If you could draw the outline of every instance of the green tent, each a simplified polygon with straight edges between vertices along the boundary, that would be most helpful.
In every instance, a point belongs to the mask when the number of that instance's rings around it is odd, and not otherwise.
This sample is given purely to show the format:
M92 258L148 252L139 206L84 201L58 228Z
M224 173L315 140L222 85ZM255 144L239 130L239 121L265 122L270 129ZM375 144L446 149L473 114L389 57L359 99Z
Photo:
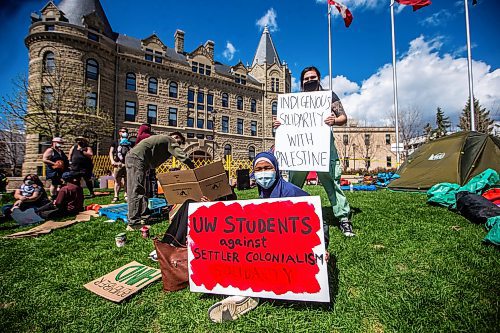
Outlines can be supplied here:
M500 173L500 138L491 135L475 132L460 132L432 141L421 146L414 153L409 156L407 161L403 163L397 172L401 178L392 181L388 187L393 190L426 191L435 184L445 182L463 185L473 177L490 168Z

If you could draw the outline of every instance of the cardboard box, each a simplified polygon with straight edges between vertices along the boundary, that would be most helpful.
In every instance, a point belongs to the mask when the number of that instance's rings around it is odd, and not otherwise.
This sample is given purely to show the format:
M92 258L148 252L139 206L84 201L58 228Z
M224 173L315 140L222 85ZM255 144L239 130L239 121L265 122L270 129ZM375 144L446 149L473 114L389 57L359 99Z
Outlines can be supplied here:
M157 175L168 204L183 204L188 198L199 202L202 196L206 196L211 200L215 200L223 196L233 194L229 185L227 176L223 167L222 161L218 161L193 170L180 170Z

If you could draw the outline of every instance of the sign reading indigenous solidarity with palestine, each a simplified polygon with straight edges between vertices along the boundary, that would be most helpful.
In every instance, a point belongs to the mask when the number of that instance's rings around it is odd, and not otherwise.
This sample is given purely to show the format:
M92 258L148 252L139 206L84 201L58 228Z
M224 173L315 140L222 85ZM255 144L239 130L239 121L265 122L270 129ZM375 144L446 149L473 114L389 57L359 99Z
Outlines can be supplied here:
M275 155L281 170L308 171L321 171L328 172L330 164L330 135L331 127L325 124L324 121L331 113L331 109L332 95L331 91L316 91L314 92L308 92L284 94L278 95L278 103L277 118L282 124L276 129L275 150Z
M120 302L136 293L161 277L161 271L157 269L146 266L134 261L84 285L85 288L109 300L116 302Z
M306 197L199 203L190 203L189 208L188 241L189 279L190 291L231 295L251 296L280 299L329 302L329 293L320 197Z

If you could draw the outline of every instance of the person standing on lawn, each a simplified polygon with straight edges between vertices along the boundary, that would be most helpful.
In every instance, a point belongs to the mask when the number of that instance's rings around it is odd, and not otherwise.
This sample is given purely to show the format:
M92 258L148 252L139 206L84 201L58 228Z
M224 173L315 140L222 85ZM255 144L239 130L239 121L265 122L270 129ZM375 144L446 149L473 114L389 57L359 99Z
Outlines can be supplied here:
M156 173L155 169L150 169L146 177L147 179L146 184L146 190L148 197L157 197L158 187L157 182ZM143 140L154 134L151 131L151 124L145 123L140 126L138 132L135 144L139 144Z
M148 170L159 166L171 157L175 157L192 169L194 169L194 164L180 146L185 143L185 137L179 132L174 132L169 135L155 135L143 140L132 149L127 155L125 159L125 163L127 172L128 215L128 222L127 231L140 230L141 224L145 224L149 216L148 206L148 197L146 191L146 177Z
M332 207L335 218L339 220L339 226L341 231L345 236L350 237L355 236L350 219L351 215L350 207L346 197L340 186L340 179L342 171L340 161L334 140L333 132L331 130L330 135L330 165L329 172L318 172L318 177L328 196ZM312 91L319 91L323 89L320 83L321 77L319 70L315 67L311 66L304 69L301 74L301 91L311 92ZM324 123L330 126L344 126L347 122L347 116L340 100L336 94L332 91L331 115L326 118ZM303 187L308 173L308 171L290 171L289 176L289 181L299 187ZM279 127L282 123L275 118L274 123L275 128Z
M62 149L62 144L65 142L59 137L54 137L52 141L51 147L47 148L44 153L42 157L43 162L46 166L46 179L51 180L50 193L53 199L55 199L57 192L62 184L62 175L69 165L69 161L66 155Z
M109 156L111 163L113 167L113 176L115 181L114 186L114 198L112 199L112 203L118 202L119 198L119 193L123 181L124 193L124 198L127 202L127 188L125 160L126 155L130 151L132 147L132 143L128 139L128 128L123 127L118 130L118 142L113 144L110 148L109 152Z
M75 139L76 143L69 151L70 169L73 173L81 175L85 182L90 194L91 198L95 197L93 183L92 179L93 169L93 163L92 159L93 155L93 151L89 144L87 139L80 136Z

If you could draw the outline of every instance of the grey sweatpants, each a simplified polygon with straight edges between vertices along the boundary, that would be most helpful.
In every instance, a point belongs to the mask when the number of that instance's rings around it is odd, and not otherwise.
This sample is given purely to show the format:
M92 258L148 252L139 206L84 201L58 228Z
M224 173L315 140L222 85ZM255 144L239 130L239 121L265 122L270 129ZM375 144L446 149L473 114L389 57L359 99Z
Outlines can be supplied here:
M146 195L146 174L148 170L144 165L144 161L134 155L128 154L125 159L125 163L127 175L128 216L128 225L136 225L140 224L141 220L145 219L149 217L148 203L148 199Z

